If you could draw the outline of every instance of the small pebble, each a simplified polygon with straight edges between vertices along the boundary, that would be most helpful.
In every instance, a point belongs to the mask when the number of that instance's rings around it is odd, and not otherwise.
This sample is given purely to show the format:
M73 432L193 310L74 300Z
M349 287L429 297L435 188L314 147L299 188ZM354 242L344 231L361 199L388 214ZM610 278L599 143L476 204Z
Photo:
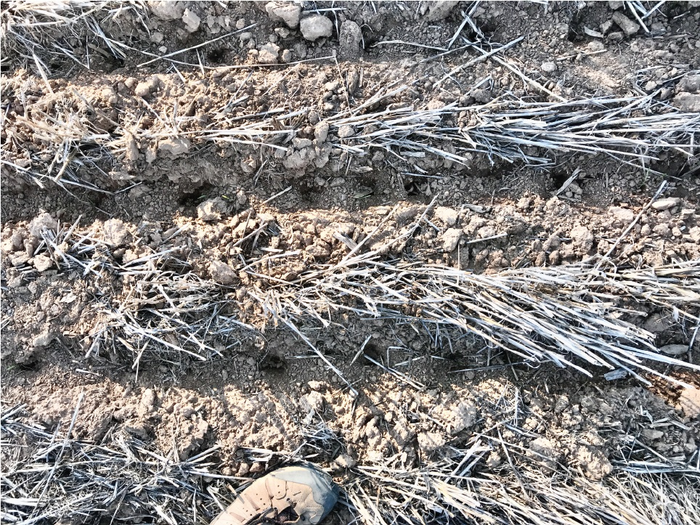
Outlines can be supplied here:
M656 210L661 211L670 209L680 204L680 199L675 197L670 197L666 198L659 199L652 203L651 207Z

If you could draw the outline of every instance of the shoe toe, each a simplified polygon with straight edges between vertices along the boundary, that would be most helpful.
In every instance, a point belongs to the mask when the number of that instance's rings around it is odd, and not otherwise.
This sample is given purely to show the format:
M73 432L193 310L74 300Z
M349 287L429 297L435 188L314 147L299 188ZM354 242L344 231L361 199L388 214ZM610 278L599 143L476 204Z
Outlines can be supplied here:
M255 481L238 496L230 506L213 521L210 525L247 525L258 522L263 516L273 520L275 516L282 516L290 507L299 518L298 524L316 525L330 512L337 501L339 489L328 475L312 467L298 466L281 468Z
M327 474L312 467L286 467L273 472L269 475L277 479L293 483L311 488L314 502L323 508L323 515L314 523L317 523L330 512L337 501L339 490L337 486Z

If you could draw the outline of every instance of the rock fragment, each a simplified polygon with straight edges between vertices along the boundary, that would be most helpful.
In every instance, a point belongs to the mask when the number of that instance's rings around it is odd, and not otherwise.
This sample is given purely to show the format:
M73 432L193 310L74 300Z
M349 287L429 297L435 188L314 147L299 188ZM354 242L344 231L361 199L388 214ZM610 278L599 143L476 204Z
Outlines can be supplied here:
M612 21L620 27L627 37L631 36L637 33L640 29L640 25L630 19L620 11L616 11L612 17Z
M282 2L276 1L274 2L270 2L265 5L265 9L269 17L273 22L282 21L291 29L295 29L299 26L299 22L301 13L301 6L290 2Z
M200 17L195 13L188 8L183 12L182 20L185 25L186 29L189 33L194 33L199 29L201 21Z
M700 113L700 94L695 94L683 92L676 95L673 100L676 106L683 111L695 113Z
M312 15L301 20L300 24L300 28L303 38L313 42L320 38L329 37L332 35L333 25L332 21L328 18L322 15Z
M458 214L457 210L452 208L443 206L440 206L435 209L434 216L448 226L453 226L457 223Z
M462 233L461 229L455 228L450 228L444 232L442 236L443 250L448 253L454 251L457 247L461 238Z
M158 151L168 154L173 158L176 158L188 152L191 147L191 142L187 138L177 137L170 138L159 141L158 146Z
M50 269L53 265L53 260L49 256L44 254L41 254L34 257L33 263L36 270L40 272L44 272Z
M197 210L197 214L199 219L205 222L215 222L220 220L222 215L226 210L227 206L226 202L222 198L219 197L207 200L198 205Z
M158 18L162 20L174 20L181 19L186 7L185 2L181 1L165 0L160 1L149 1L148 6L153 14Z
M262 46L258 54L258 62L262 64L274 64L278 63L279 46L273 43L269 43Z
M347 20L341 24L339 38L340 43L339 54L339 58L342 60L358 60L362 54L362 32L360 26L355 22L351 20Z
M542 62L541 67L542 71L546 73L553 73L557 71L558 67L556 63L552 61L547 61L543 63Z
M130 235L125 223L116 217L105 222L103 228L105 241L109 246L114 247L120 246L126 243Z
M217 283L225 285L230 285L236 282L237 278L236 272L228 265L220 261L212 261L209 266L209 271L212 278Z
M329 130L329 126L328 122L324 121L319 121L314 128L314 137L319 144L325 142L327 138Z
M51 230L55 230L57 227L57 221L48 213L44 212L37 216L29 223L28 228L31 235L36 238L41 238L44 231Z
M433 22L442 20L448 17L453 8L459 3L455 0L437 0L430 2L426 19L429 22Z
M685 388L682 392L678 402L678 407L687 418L694 419L700 417L700 389L694 388Z
M674 197L668 197L666 198L659 199L652 203L651 207L658 211L662 211L667 210L679 205L681 201L680 198Z

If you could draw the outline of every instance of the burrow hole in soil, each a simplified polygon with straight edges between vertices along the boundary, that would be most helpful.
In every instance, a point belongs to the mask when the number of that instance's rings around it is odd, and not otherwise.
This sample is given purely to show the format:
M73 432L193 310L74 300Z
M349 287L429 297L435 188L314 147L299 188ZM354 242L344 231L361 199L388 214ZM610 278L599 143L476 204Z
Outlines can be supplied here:
M197 188L190 191L183 192L178 199L178 205L183 206L189 210L194 209L213 194L214 186L207 183L205 183Z

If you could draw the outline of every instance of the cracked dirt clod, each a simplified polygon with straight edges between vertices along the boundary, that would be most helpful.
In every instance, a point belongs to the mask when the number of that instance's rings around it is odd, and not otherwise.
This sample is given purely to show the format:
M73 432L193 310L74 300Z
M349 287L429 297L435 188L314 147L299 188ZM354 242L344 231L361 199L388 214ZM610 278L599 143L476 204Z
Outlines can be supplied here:
M161 81L159 77L155 75L153 75L145 81L139 82L134 90L134 94L142 98L146 98L150 95L161 85Z
M613 466L602 451L594 447L584 446L577 447L575 458L584 471L584 473L589 479L598 481L609 475L613 471Z
M677 88L679 92L700 93L700 74L688 74L682 78Z
M552 73L556 72L558 69L556 62L548 61L542 63L541 68L545 73Z
M228 203L220 197L206 200L197 206L197 215L200 220L207 222L215 222L220 220L223 214L227 212L229 207Z
M45 272L53 267L53 260L49 257L45 255L41 254L34 258L33 264L37 271L41 272Z
M441 433L433 432L420 432L417 437L419 447L422 453L428 456L430 456L438 451L442 447L445 445L446 441L445 437Z
M53 342L55 338L55 334L49 331L45 331L35 337L32 343L35 348L40 349L44 348L48 346Z
M580 249L582 253L588 253L593 246L594 242L594 235L584 226L577 226L570 231L570 236L576 246Z
M321 121L315 125L314 130L314 138L320 143L325 142L328 136L329 131L330 127L327 121Z

